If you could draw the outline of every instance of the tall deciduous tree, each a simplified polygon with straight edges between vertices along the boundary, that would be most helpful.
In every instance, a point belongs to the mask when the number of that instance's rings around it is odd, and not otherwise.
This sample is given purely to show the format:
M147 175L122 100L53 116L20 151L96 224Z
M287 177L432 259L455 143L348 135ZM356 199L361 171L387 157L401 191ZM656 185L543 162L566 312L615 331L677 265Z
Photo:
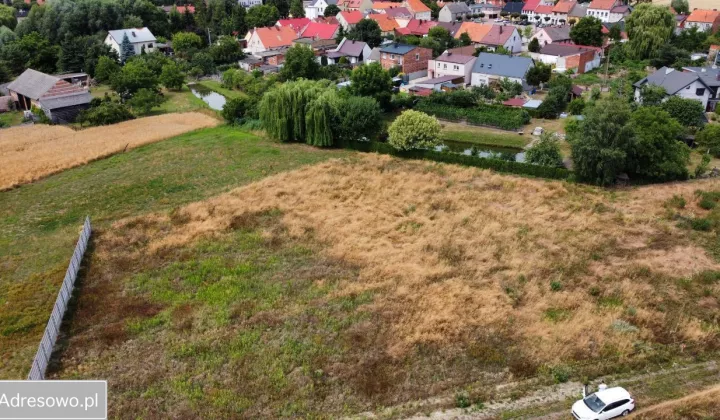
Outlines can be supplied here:
M280 17L280 14L278 10L274 5L267 4L265 5L252 6L247 12L245 18L245 22L248 28L267 27L274 25Z
M323 15L326 17L336 16L341 11L339 7L335 4L331 4L326 7Z
M7 6L0 4L0 27L4 26L14 30L17 24L17 20L15 16L15 10L13 7Z
M587 16L580 19L579 22L572 27L570 32L570 36L573 42L581 45L598 46L602 46L603 41L602 28L602 22L596 18L591 16Z
M302 0L292 0L289 13L294 18L298 18L305 17L305 12L303 7Z
M353 70L350 76L351 84L349 88L351 93L358 96L366 96L375 98L381 106L388 107L392 89L392 79L389 73L381 67L379 63L376 62L359 66Z
M689 8L689 4L688 0L672 0L671 2L671 6L677 13L682 14L688 14L690 10Z
M163 66L159 79L160 83L168 89L179 90L181 89L185 81L185 74L181 70L179 66L174 62L169 62Z
M366 18L360 20L355 26L355 27L348 32L347 38L365 42L372 48L379 46L382 39L380 27L376 21Z
M662 46L669 42L675 26L675 19L667 7L653 5L648 3L644 3L637 6L633 12L626 19L626 29L629 40L627 44L628 53L633 57L639 59L643 59L655 57Z
M656 107L641 107L633 113L630 123L634 133L633 147L628 156L627 171L631 176L636 175L642 178L663 181L686 179L688 175L687 166L689 162L690 151L687 145L679 141L684 128L666 112Z
M701 102L696 100L683 98L676 96L672 96L662 103L661 107L666 111L682 125L686 127L700 127L704 125L705 119L705 111Z
M312 79L318 78L319 74L320 66L312 49L299 44L290 48L285 55L285 60L280 74L287 80L294 80L299 78Z
M613 184L617 176L625 170L628 154L633 148L633 131L629 124L631 116L630 106L626 102L614 99L600 101L586 113L585 118L578 130L573 132L574 136L568 136L571 146L574 169L579 179L603 185Z
M708 124L696 135L696 141L701 149L701 150L706 151L716 157L720 157L720 124Z

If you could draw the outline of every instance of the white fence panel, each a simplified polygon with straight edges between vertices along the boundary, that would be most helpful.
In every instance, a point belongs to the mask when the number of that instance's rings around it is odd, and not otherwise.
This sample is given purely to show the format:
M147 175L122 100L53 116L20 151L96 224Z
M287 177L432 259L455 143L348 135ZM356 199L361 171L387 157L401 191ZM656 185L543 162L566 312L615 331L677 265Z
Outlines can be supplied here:
M51 313L37 352L32 364L27 380L43 380L49 363L51 354L59 333L63 317L67 308L67 305L72 293L82 259L85 253L92 230L89 217L86 217L85 221L68 268Z

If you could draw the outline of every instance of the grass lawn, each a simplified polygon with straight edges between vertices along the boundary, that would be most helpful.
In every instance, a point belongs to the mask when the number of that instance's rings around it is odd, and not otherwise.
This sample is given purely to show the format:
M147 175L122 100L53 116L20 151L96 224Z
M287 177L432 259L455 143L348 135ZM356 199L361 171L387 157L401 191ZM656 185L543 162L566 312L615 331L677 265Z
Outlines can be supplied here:
M106 93L110 95L114 95L114 92L110 86L106 84L98 84L98 85L91 87L90 90L91 95L95 98L102 98L104 97Z
M221 94L227 98L230 99L241 97L246 97L247 95L243 92L236 90L230 89L223 87L221 83L213 80L205 80L196 83L216 92Z
M188 87L185 84L180 91L176 91L165 89L161 89L166 100L158 107L153 110L149 115L156 115L168 113L173 113L206 110L209 112L213 112L205 102L194 96ZM107 93L112 96L116 95L109 85L98 85L91 89L92 96L102 98Z
M481 127L477 127L466 125L443 122L444 127L441 132L441 138L444 140L449 140L482 145L518 148L524 147L532 138L528 135L520 135L513 133Z
M114 221L123 217L170 209L179 205L209 197L269 175L336 156L346 155L341 151L327 151L299 145L281 145L225 126L190 133L136 149L57 174L42 181L0 193L0 286L0 378L22 378L27 372L64 274L84 215L90 215L96 228L106 228Z
M23 112L19 111L0 113L0 127L7 127L21 124L23 120Z

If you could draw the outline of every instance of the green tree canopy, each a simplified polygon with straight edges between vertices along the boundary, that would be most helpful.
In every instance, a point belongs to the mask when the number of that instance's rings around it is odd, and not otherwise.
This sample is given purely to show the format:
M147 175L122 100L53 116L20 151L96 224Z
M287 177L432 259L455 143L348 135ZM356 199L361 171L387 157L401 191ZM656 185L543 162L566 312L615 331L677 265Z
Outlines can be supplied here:
M525 160L529 163L543 166L558 167L562 167L563 165L562 156L557 138L555 132L546 132L541 135L539 140L532 145L525 153Z
M300 18L305 17L305 12L303 6L302 0L292 0L289 12L292 17L295 18Z
M280 14L277 7L267 4L263 5L252 6L247 12L245 18L245 22L248 28L248 29L273 26L277 22L280 17Z
M591 16L587 16L582 18L571 28L570 35L571 38L574 43L582 45L595 46L602 46L603 42L602 27L602 22L597 18Z
M299 78L310 79L315 79L319 77L320 65L317 60L314 51L310 48L298 44L290 48L285 55L285 60L280 73L286 80L294 80Z
M688 0L672 0L671 3L671 7L679 14L689 14L690 12L689 4Z
M381 109L376 100L370 97L364 97L349 95L338 102L337 121L333 124L335 137L342 140L357 140L363 137L371 137L379 131L380 127L379 121L381 117Z
M339 7L335 4L331 4L326 7L326 8L324 12L324 17L329 17L336 16L341 11Z
M116 60L110 57L106 56L100 57L96 66L95 71L94 79L100 82L109 82L115 74L116 74L120 71L120 67Z
M672 95L660 105L666 111L684 127L700 127L704 125L705 121L705 113L701 102L691 99L686 99Z
M688 175L687 166L689 162L690 151L687 145L679 140L684 128L666 112L659 108L643 106L633 113L630 121L630 125L634 133L634 140L632 148L628 155L627 170L628 174L651 180L664 181L686 179Z
M161 73L159 79L160 83L168 89L177 90L181 89L185 81L185 74L181 70L179 66L174 62L170 62L162 67Z
M541 48L539 44L539 40L537 38L533 38L529 43L528 46L528 50L535 53L539 52Z
M238 60L244 57L241 46L233 36L224 35L219 37L217 41L209 47L209 53L215 63L219 64L234 63Z
M660 6L647 3L643 3L636 6L632 13L626 19L626 30L629 40L627 43L628 54L637 59L643 59L655 57L662 46L668 43L675 28L675 19L667 7Z
M130 60L122 67L121 71L115 74L111 81L111 85L116 92L125 100L129 99L139 90L144 88L147 89L156 90L158 85L158 78L146 64L141 60Z
M642 105L647 106L656 106L660 105L667 95L667 93L664 87L651 84L647 83L641 87L640 92L640 96Z
M392 79L387 71L383 69L379 63L375 62L374 63L362 65L355 68L350 75L350 79L351 83L349 89L352 94L360 96L366 96L375 98L381 106L386 107L389 102L392 90Z
M720 157L720 124L707 124L696 136L696 141L700 150L707 151L715 157Z
M15 16L15 10L13 7L7 6L0 4L0 27L4 26L10 29L15 29L17 24L17 20Z
M232 98L226 101L221 113L226 122L233 124L241 122L245 117L250 107L257 105L249 98L244 96L242 97Z
M398 150L408 150L434 147L440 144L440 134L441 126L436 118L419 111L407 110L395 119L388 129L388 143Z
M374 48L380 45L382 39L380 27L376 21L366 18L360 20L348 33L347 37L348 39L366 42L370 48Z
M203 42L202 38L198 35L192 32L180 32L173 35L172 40L172 46L174 51L180 54L188 53L194 50L199 49L203 46Z
M634 143L634 136L632 128L629 124L631 116L630 106L627 102L612 98L598 101L586 114L585 120L581 122L577 130L573 130L573 135L567 134L571 147L574 170L579 179L602 185L609 185L614 183L617 175L625 171L628 154L632 151Z
M539 86L543 83L547 83L550 79L552 74L552 70L550 66L539 61L529 69L526 75L526 79L528 84L532 86Z
M164 100L163 96L157 91L152 89L142 88L137 91L127 103L138 115L146 115L150 113L152 109L162 104Z
M130 58L135 55L135 51L134 47L130 42L127 33L125 33L121 42L120 47L120 59L122 63L126 62Z

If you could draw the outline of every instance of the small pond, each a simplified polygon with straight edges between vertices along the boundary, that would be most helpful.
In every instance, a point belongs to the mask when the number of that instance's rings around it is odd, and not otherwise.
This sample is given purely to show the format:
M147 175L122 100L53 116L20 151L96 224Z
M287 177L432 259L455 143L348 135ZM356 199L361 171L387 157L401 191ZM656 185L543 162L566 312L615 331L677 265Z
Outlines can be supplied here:
M188 86L193 94L197 97L201 99L208 104L210 108L214 110L221 111L226 102L226 98L222 95L207 88L201 85L195 84L189 84Z
M450 141L445 140L442 145L435 148L436 151L442 151L447 149L449 152L467 155L505 160L509 161L524 162L525 160L525 152L521 149L498 147L483 145L476 145L471 143Z

